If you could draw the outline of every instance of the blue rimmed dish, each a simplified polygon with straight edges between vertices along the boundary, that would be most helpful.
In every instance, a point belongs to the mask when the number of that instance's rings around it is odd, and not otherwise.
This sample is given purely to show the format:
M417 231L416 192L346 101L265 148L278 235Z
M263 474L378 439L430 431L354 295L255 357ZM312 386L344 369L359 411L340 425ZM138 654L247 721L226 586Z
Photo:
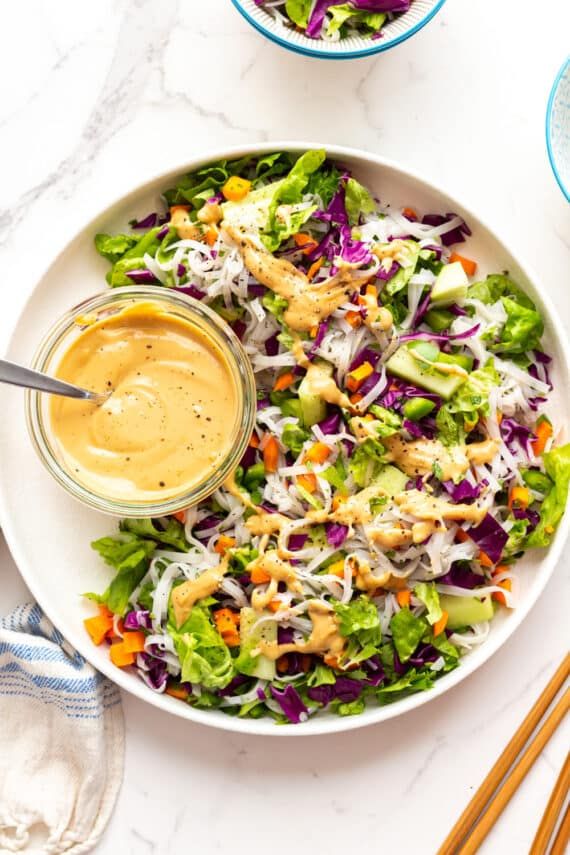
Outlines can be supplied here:
M235 7L252 26L273 42L301 55L327 59L352 59L366 57L389 50L416 34L434 17L444 4L445 0L413 0L409 10L395 17L382 28L380 38L376 39L364 36L351 36L335 41L309 38L295 29L286 26L253 0L231 0Z
M546 139L549 158L556 179L566 199L570 202L570 55L564 63L557 75L550 93L547 109L546 120Z

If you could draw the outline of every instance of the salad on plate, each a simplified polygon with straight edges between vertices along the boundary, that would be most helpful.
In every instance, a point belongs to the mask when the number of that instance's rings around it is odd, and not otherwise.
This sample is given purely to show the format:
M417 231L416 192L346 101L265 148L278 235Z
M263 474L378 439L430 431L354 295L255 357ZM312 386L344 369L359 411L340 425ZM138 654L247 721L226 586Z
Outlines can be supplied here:
M394 17L409 10L412 0L350 0L340 3L336 0L255 0L256 5L260 6L277 21L286 27L295 29L309 38L335 41L352 36L367 37L378 39L382 37L382 28Z
M345 716L428 689L486 639L496 611L517 606L517 560L529 549L548 546L564 511L570 476L570 445L561 444L562 430L549 409L551 357L542 349L543 318L532 300L505 270L478 278L476 261L457 251L471 233L460 215L391 207L320 149L299 155L283 152L212 163L186 176L164 193L165 209L132 221L122 234L96 234L95 248L111 264L106 277L111 288L141 282L178 290L216 309L240 337L254 369L257 386L257 424L234 476L204 502L170 518L122 520L118 531L92 544L115 573L106 591L88 594L100 611L84 623L95 644L107 643L113 664L134 670L153 692L165 692L192 706L239 716L298 723L325 710Z

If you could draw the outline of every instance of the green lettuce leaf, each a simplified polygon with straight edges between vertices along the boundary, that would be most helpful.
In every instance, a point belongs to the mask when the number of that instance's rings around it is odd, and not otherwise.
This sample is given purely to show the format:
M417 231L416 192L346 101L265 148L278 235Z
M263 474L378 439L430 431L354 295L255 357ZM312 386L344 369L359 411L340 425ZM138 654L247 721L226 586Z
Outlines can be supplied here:
M128 235L124 234L112 235L101 233L95 235L94 241L97 252L103 257L113 264L123 257L138 241L138 237L134 235Z
M283 314L288 306L288 302L285 298L271 291L267 291L262 298L262 304L270 313L274 315L279 322L283 324Z
M415 596L423 603L427 610L427 621L432 625L441 619L442 615L442 610L440 605L439 596L434 583L429 583L421 582L415 586L414 591Z
M409 659L428 630L428 624L424 617L417 617L406 607L401 609L393 616L390 622L390 627L392 634L393 642L401 662L405 662Z
M488 344L489 350L506 355L523 353L540 347L540 339L544 331L544 324L541 314L535 310L526 307L509 297L503 297L501 301L507 314L507 319L499 334L499 340Z
M372 213L376 208L376 204L372 196L366 188L353 178L349 178L346 183L345 190L345 207L350 224L354 225L358 223L361 214Z
M209 689L223 689L231 680L235 673L230 651L213 624L207 608L196 604L184 624L178 629L170 618L167 630L173 639L176 651L181 663L181 682L198 683Z
M348 466L350 472L353 476L356 485L362 488L370 484L380 470L385 460L385 448L381 443L369 437L360 445L356 449L349 461Z
M471 372L467 380L463 383L445 406L450 413L461 413L470 416L480 413L487 416L489 412L488 400L490 389L500 384L500 377L494 366L492 358L483 367Z
M313 0L286 0L285 10L290 19L299 27L306 30Z
M502 274L494 274L487 276L486 280L476 283L468 288L468 299L477 299L486 304L493 304L503 297L507 297L515 301L522 306L533 310L536 307L532 301L516 283L507 276Z
M381 634L378 610L375 605L367 596L361 595L357 599L345 604L335 602L334 607L339 620L339 630L342 635L349 638L354 637L361 646L368 645L377 646L381 640Z
M446 405L442 405L436 416L436 424L438 431L438 437L443 444L447 446L462 444L465 439L464 421L463 417L455 416L450 412Z
M400 416L390 410L379 405L371 405L368 410L375 416L374 427L379 437L387 437L397 433L402 424L402 420Z
M328 7L327 13L331 18L330 22L327 27L326 33L329 37L335 35L345 23L355 27L362 27L373 33L378 32L383 25L386 19L386 14L362 9L358 9L347 3Z
M171 546L180 551L185 552L189 550L189 545L185 537L183 525L171 516L166 519L166 527L162 529L155 526L152 519L148 518L138 519L125 519L120 522L120 530L124 532L129 532L141 538L148 538L155 541L164 546Z
M231 176L236 175L243 176L252 162L251 156L233 160L224 159L208 165L183 177L174 188L169 189L163 194L169 206L180 204L188 204L197 210L202 207L205 201L217 193Z
M310 438L309 432L296 425L288 424L283 428L282 440L283 444L289 448L296 456L300 454L304 443Z
M91 546L98 552L107 564L116 569L117 573L105 592L101 595L89 593L85 595L90 599L103 603L115 614L122 615L126 612L130 596L140 583L147 571L156 546L153 541L145 540L134 534L125 534L118 537L104 537L92 542Z
M306 221L316 209L316 205L298 211L284 209L283 206L293 206L301 202L311 175L318 171L325 160L326 154L324 150L309 150L300 156L287 176L276 183L274 191L269 204L267 223L261 234L262 241L270 252L274 252L284 240L297 233Z
M395 701L399 698L415 692L427 690L432 687L436 677L436 672L426 669L417 670L411 667L403 676L386 686L382 686L376 690L376 694L380 703L391 703Z
M320 207L327 208L338 189L341 174L335 166L325 161L322 167L311 174L305 190L306 194L319 197L321 203Z
M543 547L549 544L565 510L570 484L570 443L543 454L543 460L546 472L553 482L553 486L541 504L539 524L529 536L526 543L526 547Z

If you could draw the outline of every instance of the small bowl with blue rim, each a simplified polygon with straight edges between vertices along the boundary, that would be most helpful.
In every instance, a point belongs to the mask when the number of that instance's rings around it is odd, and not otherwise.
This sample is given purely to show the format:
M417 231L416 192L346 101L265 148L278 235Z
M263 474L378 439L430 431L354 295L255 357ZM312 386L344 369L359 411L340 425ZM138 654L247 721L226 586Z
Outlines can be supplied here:
M388 50L417 33L434 17L444 4L445 0L258 0L257 0L232 0L233 4L248 22L263 35L277 44L302 55L330 59L351 59L370 56Z
M546 119L546 137L548 154L555 177L567 201L570 202L570 55L558 73L552 88L548 103Z

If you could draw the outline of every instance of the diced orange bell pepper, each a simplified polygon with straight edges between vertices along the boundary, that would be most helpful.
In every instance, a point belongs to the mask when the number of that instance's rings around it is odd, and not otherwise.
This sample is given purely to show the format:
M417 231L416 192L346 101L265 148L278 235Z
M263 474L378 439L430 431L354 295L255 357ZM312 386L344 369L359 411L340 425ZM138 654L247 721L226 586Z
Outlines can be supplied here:
M447 625L448 619L448 613L443 610L441 618L433 624L433 634L435 638L442 633L445 629Z
M536 457L542 455L546 446L548 439L552 436L553 430L551 423L547 419L543 417L537 423L535 430L536 438L531 442L531 446Z
M118 667L126 667L134 664L135 660L135 654L127 650L123 641L121 641L111 645L109 652L110 658L114 665Z
M492 599L498 602L503 606L507 606L507 602L505 594L501 592L492 592ZM503 580L495 583L506 591L511 592L512 588L512 580L508 578Z
M296 480L298 485L303 489L310 493L316 492L317 486L317 480L315 475L311 473L304 474L298 475Z
M263 460L266 473L275 473L278 467L279 447L277 439L273 436L270 436L265 444L263 451Z
M484 550L480 550L478 556L479 562L483 567L490 568L494 567L494 563L488 554Z
M236 546L236 541L233 537L221 534L218 539L214 547L214 551L220 555L224 555L227 550Z
M410 207L404 207L402 210L402 214L408 219L413 221L417 221L418 217L416 211Z
M340 559L329 566L326 570L327 573L334 575L340 578L344 578L345 559Z
M251 187L251 181L242 178L238 176L231 176L222 188L222 194L227 201L238 202L245 198L249 192Z
M219 233L218 229L214 226L210 226L205 233L204 237L205 241L210 247L214 246L219 237Z
M172 515L176 520L182 524L184 524L186 520L186 512L185 510L181 510L176 512Z
M396 599L401 608L409 607L411 600L411 591L407 589L398 591L396 595Z
M132 631L128 630L123 633L123 640L124 648L126 653L136 653L143 652L145 648L145 636L143 632L138 630Z
M449 259L449 263L459 262L463 268L464 272L469 276L473 276L475 274L477 267L477 263L470 259L466 258L455 252L452 252Z
M304 456L304 460L314 463L321 464L325 462L331 454L331 450L329 446L322 442L316 442L308 449Z
M350 310L346 312L345 316L345 320L350 324L350 326L356 329L362 325L362 317L359 311Z
M291 386L296 382L297 378L292 372L289 371L284 373L277 377L274 383L273 391L283 391L287 389Z
M267 583L271 581L271 576L266 570L259 566L254 566L250 572L250 576L252 584L263 584Z
M173 684L166 687L165 693L175 698L182 700L186 700L189 696L189 691L180 686Z
M258 448L260 444L260 441L258 435L254 432L253 432L250 439L249 444L250 447L254 448Z
M531 495L529 489L526 487L518 486L514 486L510 492L508 500L508 507L511 511L515 507L525 510L531 502Z
M367 378L373 373L374 369L370 362L366 361L352 371L348 373L345 383L347 389L351 392L357 392L360 387Z
M84 625L93 642L97 646L101 644L113 626L113 618L100 614L98 615L84 620Z

